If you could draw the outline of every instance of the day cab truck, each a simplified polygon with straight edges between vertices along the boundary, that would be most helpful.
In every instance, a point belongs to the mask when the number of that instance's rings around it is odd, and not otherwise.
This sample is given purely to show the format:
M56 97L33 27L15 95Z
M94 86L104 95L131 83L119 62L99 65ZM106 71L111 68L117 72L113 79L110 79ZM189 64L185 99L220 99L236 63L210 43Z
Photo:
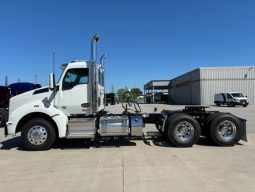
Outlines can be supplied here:
M86 61L78 60L62 65L62 74L57 85L55 82L54 74L50 74L49 79L49 86L24 93L10 99L9 118L5 128L5 135L14 135L21 131L21 140L26 150L48 150L58 138L75 139L87 139L93 141L108 138L118 138L125 137L130 139L143 137L143 130L146 124L154 124L161 134L166 136L173 145L179 147L189 147L196 143L202 135L212 139L217 145L226 146L234 145L241 140L247 141L246 134L246 120L235 116L229 113L223 113L216 111L206 111L206 107L202 106L186 106L184 109L175 111L169 110L163 110L162 112L146 113L142 113L138 103L127 101L128 103L122 105L123 109L123 113L119 114L113 114L105 112L104 99L105 94L104 81L104 68L101 62L96 63L96 46L100 38L96 34L91 41L91 59ZM133 104L133 108L129 108L130 104Z
M239 92L230 92L226 93L219 93L214 95L214 103L218 106L223 105L232 106L230 107L235 107L236 105L240 105L244 107L247 107L249 103L247 97L243 96L243 94Z

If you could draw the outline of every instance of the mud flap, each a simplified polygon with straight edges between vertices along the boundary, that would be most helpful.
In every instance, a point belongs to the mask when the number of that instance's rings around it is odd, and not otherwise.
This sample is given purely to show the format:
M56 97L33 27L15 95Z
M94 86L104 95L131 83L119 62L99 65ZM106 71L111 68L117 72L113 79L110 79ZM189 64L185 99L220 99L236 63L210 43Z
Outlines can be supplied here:
M239 119L241 122L240 136L240 140L242 140L246 142L248 141L246 131L246 122L247 120L240 118Z
M6 127L5 125L4 132L5 137L7 137L8 133L7 125Z

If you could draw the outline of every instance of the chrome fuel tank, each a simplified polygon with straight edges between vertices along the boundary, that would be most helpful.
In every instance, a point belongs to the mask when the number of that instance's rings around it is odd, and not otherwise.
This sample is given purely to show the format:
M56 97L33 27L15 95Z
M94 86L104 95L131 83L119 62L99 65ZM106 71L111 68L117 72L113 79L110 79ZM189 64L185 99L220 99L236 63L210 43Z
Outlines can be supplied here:
M130 116L131 133L131 137L132 136L140 137L143 136L143 131L144 125L142 116Z
M128 116L124 115L116 115L112 116L104 116L100 118L99 125L99 134L102 136L128 136L130 133L129 123L129 119Z

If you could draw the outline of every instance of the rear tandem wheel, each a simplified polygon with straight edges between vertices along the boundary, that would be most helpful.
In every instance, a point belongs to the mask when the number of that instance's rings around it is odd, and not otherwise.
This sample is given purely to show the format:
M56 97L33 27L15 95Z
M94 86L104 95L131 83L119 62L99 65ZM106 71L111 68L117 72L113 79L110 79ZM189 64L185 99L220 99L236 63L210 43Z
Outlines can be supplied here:
M198 121L191 116L183 113L178 113L170 116L167 121L166 126L167 135L169 140L174 146L179 147L190 147L197 142L200 137L201 131L200 125L199 125Z
M241 123L239 119L235 116L231 114L225 113L220 113L222 114L218 114L215 118L211 120L210 127L210 136L214 143L221 146L232 146L236 144L240 139L240 135Z

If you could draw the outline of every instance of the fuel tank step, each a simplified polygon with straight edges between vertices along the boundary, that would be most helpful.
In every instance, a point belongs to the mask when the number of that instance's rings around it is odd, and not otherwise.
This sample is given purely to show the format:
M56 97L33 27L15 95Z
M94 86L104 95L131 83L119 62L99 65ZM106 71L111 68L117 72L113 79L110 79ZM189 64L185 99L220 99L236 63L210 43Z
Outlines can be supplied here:
M73 139L77 138L77 139L81 138L85 138L94 139L96 133L95 122L95 118L73 118L69 120L68 124L67 135L66 137L69 139Z
M68 139L72 139L87 138L92 139L94 138L96 133L96 129L94 128L89 129L79 128L69 128L67 133L67 137Z

